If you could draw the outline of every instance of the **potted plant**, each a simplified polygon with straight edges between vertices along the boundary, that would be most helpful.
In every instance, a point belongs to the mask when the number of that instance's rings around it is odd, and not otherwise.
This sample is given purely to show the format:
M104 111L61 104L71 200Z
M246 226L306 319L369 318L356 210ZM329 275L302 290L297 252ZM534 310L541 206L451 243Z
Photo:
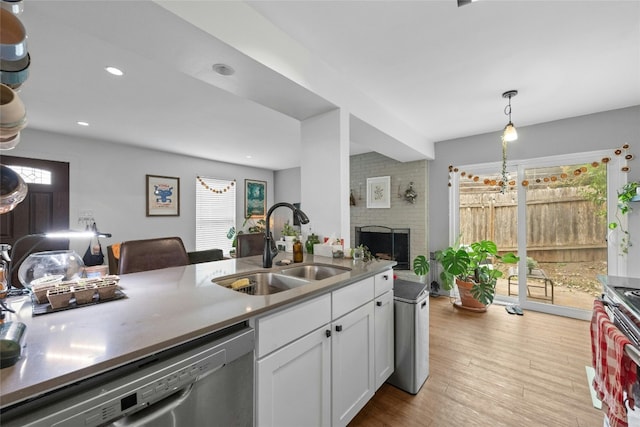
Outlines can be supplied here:
M298 235L298 231L291 225L288 220L283 227L282 231L282 235L285 241L285 252L293 252L293 244Z
M458 286L460 297L460 307L478 311L486 311L486 306L492 303L494 298L497 279L503 275L501 271L494 268L490 261L492 257L506 263L516 263L520 260L515 254L510 253L500 256L495 242L488 240L484 240L463 246L458 244L436 252L436 259L444 269L440 276L442 280L444 289L449 290L453 289L454 283Z
M608 229L613 230L619 228L623 234L620 242L620 246L623 254L627 254L629 248L632 244L630 238L630 234L628 230L623 227L622 221L619 215L624 215L632 211L630 202L640 200L640 182L629 182L622 187L618 192L618 200L616 214L617 222L615 221L608 224Z

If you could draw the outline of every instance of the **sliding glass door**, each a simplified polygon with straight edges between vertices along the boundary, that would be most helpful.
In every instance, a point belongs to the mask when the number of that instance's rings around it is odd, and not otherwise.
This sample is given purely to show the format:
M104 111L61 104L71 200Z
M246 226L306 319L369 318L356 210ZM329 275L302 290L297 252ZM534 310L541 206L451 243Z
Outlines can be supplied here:
M596 276L607 272L607 168L605 163L594 160L589 163L561 163L545 166L523 167L522 187L526 204L526 257L519 266L518 273L519 292L528 301L591 311L594 299L603 292Z
M501 253L516 252L522 260L516 265L506 265L495 261L494 266L504 273L497 283L496 302L517 303L525 307L584 319L591 312L593 301L602 291L595 276L619 271L620 258L606 241L613 237L607 226L607 211L615 208L615 195L621 181L620 165L605 152L592 152L578 155L552 157L510 163L504 181L498 164L472 165L458 168L452 175L452 211L455 217L451 231L453 241L458 237L463 244L484 239L495 241Z

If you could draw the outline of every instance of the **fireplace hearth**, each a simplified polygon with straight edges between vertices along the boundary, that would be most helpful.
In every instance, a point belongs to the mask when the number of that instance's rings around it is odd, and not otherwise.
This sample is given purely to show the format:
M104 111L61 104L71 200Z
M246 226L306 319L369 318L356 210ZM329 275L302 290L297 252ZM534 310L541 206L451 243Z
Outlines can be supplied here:
M383 226L363 226L361 227L355 227L355 241L356 246L363 245L367 246L372 254L377 258L384 259L394 260L398 263L393 269L404 270L410 270L409 256L410 254L410 228L391 228Z

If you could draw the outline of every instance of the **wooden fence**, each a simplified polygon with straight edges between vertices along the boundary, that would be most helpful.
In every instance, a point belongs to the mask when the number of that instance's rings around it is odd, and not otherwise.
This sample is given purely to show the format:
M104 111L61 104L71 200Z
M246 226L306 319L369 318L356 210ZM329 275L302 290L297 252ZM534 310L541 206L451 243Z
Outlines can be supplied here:
M528 189L526 206L527 222L527 255L540 262L570 262L607 260L607 230L606 219L597 215L598 207L581 196L578 187L544 189ZM463 243L485 239L494 240L501 252L517 251L517 207L514 193L465 193L460 195L460 226Z

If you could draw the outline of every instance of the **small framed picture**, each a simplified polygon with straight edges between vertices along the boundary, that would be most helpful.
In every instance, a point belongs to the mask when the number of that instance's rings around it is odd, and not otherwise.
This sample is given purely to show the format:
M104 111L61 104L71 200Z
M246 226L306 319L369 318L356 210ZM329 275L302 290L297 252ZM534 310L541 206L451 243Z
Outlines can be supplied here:
M367 178L367 208L390 208L390 176L385 176L383 177Z
M267 194L266 181L262 181L245 179L245 218L263 218L266 214L266 208Z
M146 175L146 216L180 216L180 181L178 177L173 177L150 175Z

